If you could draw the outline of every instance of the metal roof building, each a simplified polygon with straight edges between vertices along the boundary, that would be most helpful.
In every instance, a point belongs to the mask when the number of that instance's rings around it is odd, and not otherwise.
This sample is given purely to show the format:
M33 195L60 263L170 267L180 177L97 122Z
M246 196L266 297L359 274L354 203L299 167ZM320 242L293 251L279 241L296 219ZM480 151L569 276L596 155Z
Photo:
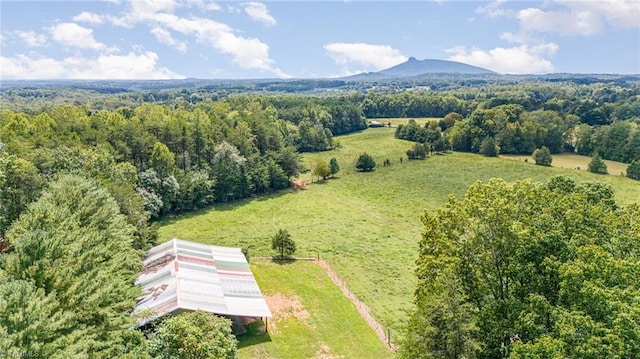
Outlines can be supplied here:
M133 314L142 314L143 318L138 319L141 327L155 319L174 312L201 310L227 316L248 317L271 317L271 313L244 256L240 248L222 247L180 240L175 238L149 250L143 262L144 267L135 283L143 288L145 295L138 300Z

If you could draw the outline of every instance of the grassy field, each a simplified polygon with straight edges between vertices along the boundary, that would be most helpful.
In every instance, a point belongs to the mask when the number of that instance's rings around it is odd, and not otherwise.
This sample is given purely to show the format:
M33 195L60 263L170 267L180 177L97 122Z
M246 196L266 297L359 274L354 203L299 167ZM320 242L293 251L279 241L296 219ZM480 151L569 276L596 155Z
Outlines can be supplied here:
M438 121L442 118L430 118L426 118L372 118L367 120L376 121L385 124L391 123L392 127L397 127L398 124L407 124L409 121L411 119L415 120L418 125L423 126L425 123L433 121Z
M569 153L553 154L552 167L575 169L586 171L588 170L588 166L591 160L591 157ZM607 166L608 172L610 175L619 176L625 176L628 164L614 161L604 160ZM523 161L527 160L530 164L535 164L535 162L531 156L515 155L502 155L499 157L515 160Z
M341 358L393 358L393 353L382 344L374 332L359 315L354 306L331 281L318 263L307 261L299 261L280 264L264 260L253 260L251 266L260 287L268 302L273 315L268 321L269 333L258 332L256 326L247 334L239 336L239 358L277 358L281 359L322 358L326 359Z
M418 242L422 231L421 214L444 205L449 195L463 196L470 184L477 180L486 181L494 177L501 177L509 181L530 178L536 181L545 181L556 175L566 175L578 180L598 180L611 184L620 204L640 201L640 182L617 176L596 175L588 172L569 169L536 166L529 163L462 153L435 156L422 161L407 161L405 152L414 144L393 138L394 128L372 128L361 132L338 137L341 147L333 151L305 155L304 160L308 167L315 161L326 161L335 156L342 168L337 177L323 182L313 182L304 189L283 191L272 195L214 207L203 211L166 219L162 222L159 234L162 241L175 237L207 243L244 247L250 246L253 254L272 254L269 237L281 228L287 229L297 243L299 256L319 256L327 260L355 294L372 309L373 314L387 327L397 334L406 317L406 311L410 309L415 280L413 274ZM360 173L355 171L355 163L358 156L365 151L372 155L379 166L373 173ZM300 178L307 183L313 181L309 173ZM390 159L391 167L381 167L384 159Z

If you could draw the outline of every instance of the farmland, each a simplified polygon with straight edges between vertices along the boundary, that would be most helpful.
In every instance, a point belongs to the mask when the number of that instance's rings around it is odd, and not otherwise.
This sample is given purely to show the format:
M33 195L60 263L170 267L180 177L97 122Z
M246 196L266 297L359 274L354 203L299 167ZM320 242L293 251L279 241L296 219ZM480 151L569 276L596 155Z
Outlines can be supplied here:
M360 299L371 307L375 316L387 327L397 334L406 318L406 311L410 309L414 284L413 270L422 226L420 219L421 213L443 206L449 195L463 196L469 185L477 180L486 181L494 177L501 177L508 181L530 178L536 181L544 181L556 175L567 175L578 181L598 180L613 186L618 202L622 204L635 203L640 197L640 183L618 176L605 176L569 169L535 166L528 163L497 158L486 158L475 154L455 153L430 157L423 161L399 161L412 143L395 139L392 128L371 129L335 138L340 144L336 150L304 155L304 162L309 168L315 161L326 161L335 156L342 168L335 178L320 182L308 173L302 175L300 180L308 185L302 189L292 189L257 198L217 206L191 214L169 217L163 220L159 232L161 241L175 237L213 244L248 247L253 254L271 254L269 237L281 228L288 229L298 246L298 256L319 256L327 260ZM378 163L376 170L370 173L355 172L354 164L358 156L366 150ZM391 167L381 167L383 159L390 159Z

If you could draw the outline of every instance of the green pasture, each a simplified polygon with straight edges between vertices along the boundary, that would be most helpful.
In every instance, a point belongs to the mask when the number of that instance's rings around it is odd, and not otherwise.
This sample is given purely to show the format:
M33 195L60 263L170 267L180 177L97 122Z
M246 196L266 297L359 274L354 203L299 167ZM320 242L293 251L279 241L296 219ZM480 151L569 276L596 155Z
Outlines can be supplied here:
M617 176L598 175L573 169L536 166L529 163L498 158L486 158L475 154L455 153L434 156L422 161L407 161L405 153L414 143L394 139L394 128L372 128L360 132L335 138L341 144L337 150L304 155L304 163L311 168L314 161L326 161L335 156L342 169L335 178L319 182L308 173L302 175L300 180L309 184L305 188L288 190L270 195L218 206L200 212L163 219L159 232L161 242L175 237L207 243L250 248L250 253L257 255L271 255L270 238L280 228L288 229L298 246L297 256L319 256L327 260L355 294L372 309L373 313L385 327L392 329L392 336L397 335L410 309L415 282L413 272L422 227L420 216L445 204L449 195L462 197L470 184L477 180L486 181L493 177L500 177L510 181L530 178L536 181L545 181L556 175L567 175L578 181L598 180L611 184L620 204L640 202L640 182ZM374 172L360 173L355 171L355 163L358 156L365 151L372 155L379 165ZM391 167L381 167L384 159L390 159Z
M392 358L393 354L378 338L374 332L360 316L354 306L331 281L319 264L308 261L287 262L282 264L265 260L252 260L251 268L262 291L269 301L277 301L271 307L273 317L269 319L269 332L258 331L257 326L250 326L250 331L246 334L239 336L239 358L277 358L281 359L324 358Z
M434 121L439 122L440 118L419 117L421 118L415 117L417 118L372 118L367 120L376 121L385 124L391 123L391 127L396 127L400 124L407 124L411 119L415 120L418 125L423 126L428 122Z
M552 166L555 167L588 171L588 166L591 160L591 157L570 153L562 153L560 154L553 154ZM607 164L608 174L616 176L625 176L628 164L609 160L602 160ZM535 163L531 156L515 155L502 155L499 157L522 161L526 161L534 165Z

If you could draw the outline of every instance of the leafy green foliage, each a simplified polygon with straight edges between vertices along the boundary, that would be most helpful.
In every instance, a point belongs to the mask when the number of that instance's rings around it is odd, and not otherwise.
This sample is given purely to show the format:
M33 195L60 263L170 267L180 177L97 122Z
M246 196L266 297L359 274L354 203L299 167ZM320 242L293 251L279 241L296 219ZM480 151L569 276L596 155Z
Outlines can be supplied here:
M25 160L12 155L8 155L0 149L0 236L1 238L9 226L27 206L31 202L39 196L40 192L44 185L44 180L33 164Z
M331 170L329 166L326 162L322 161L315 163L312 170L312 175L322 179L325 180L330 174L331 176Z
M330 175L333 176L339 172L340 171L340 167L338 161L335 157L332 157L329 162L329 167Z
M167 358L192 359L201 358L224 359L237 359L237 341L231 330L231 320L203 311L194 311L196 312L185 313L165 319L155 327L154 333L149 338L149 352L153 358Z
M627 167L626 176L629 178L637 180L640 180L640 160L635 160Z
M134 229L119 211L118 205L108 192L91 181L77 176L67 175L52 183L39 200L31 204L7 232L7 238L12 245L12 251L3 258L1 263L8 279L3 279L1 291L15 291L4 310L17 312L24 316L24 321L10 316L0 324L13 340L10 347L16 346L27 351L42 351L53 357L77 357L87 353L111 357L137 351L135 343L141 340L139 336L130 332L135 323L130 313L141 290L133 283L141 266L140 255L133 247ZM30 306L17 308L15 304L18 300L33 301ZM43 317L51 317L51 322L39 323ZM42 325L42 332L36 329ZM0 317L8 315L5 311Z
M291 234L285 229L280 229L271 239L271 248L280 254L280 259L284 259L286 255L287 257L295 253L296 249L296 244L292 238Z
M611 188L601 183L577 183L569 178L558 177L545 184L522 181L509 184L499 179L473 184L462 201L452 198L445 207L422 217L424 229L416 271L418 286L415 293L416 308L410 319L403 351L404 357L423 358L476 357L489 358L512 357L633 357L640 354L640 341L637 329L640 322L640 307L633 298L640 294L640 280L632 274L638 270L640 231L640 208L636 205L623 209L616 205Z
M358 157L356 164L356 169L363 172L369 172L374 170L376 166L376 163L372 156L368 154L366 152L364 153Z
M602 174L607 174L608 172L606 163L605 163L601 158L598 152L594 153L590 162L588 166L588 169L590 172Z
M410 160L419 159L417 160L422 160L426 158L429 151L429 147L431 147L427 144L425 144L415 143L413 147L406 152L407 156Z
M493 138L489 136L487 136L482 142L481 147L480 145L479 153L482 154L487 157L497 157L498 155L498 149L496 144Z
M532 156L536 164L536 165L549 166L551 165L553 159L550 150L545 146L542 147L538 149L537 149L533 152Z

